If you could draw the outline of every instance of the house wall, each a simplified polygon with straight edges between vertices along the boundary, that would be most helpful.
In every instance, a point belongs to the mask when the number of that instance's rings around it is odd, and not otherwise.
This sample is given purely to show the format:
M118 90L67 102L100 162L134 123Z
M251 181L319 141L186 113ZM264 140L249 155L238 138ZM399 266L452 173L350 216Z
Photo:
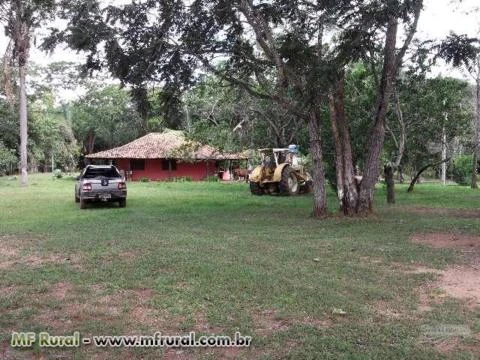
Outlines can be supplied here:
M176 177L189 177L195 181L204 180L207 176L207 161L202 161L193 163L177 161L177 169L172 171L162 170L162 159L145 159L145 170L132 170L131 180L136 181L146 177L153 181L165 180ZM121 170L129 171L130 167L130 159L117 159L116 161L117 167ZM217 170L215 165L215 161L208 161L208 176L213 176Z

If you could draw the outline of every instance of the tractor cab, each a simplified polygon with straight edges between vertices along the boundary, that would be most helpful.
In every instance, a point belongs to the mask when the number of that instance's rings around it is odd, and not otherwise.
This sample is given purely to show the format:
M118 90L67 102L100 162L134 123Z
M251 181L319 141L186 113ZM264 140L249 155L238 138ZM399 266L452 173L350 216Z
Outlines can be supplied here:
M259 149L258 151L260 154L261 159L264 166L270 167L274 166L277 167L281 164L287 163L295 167L299 167L298 152L299 147L296 145L291 145L287 148L267 148Z

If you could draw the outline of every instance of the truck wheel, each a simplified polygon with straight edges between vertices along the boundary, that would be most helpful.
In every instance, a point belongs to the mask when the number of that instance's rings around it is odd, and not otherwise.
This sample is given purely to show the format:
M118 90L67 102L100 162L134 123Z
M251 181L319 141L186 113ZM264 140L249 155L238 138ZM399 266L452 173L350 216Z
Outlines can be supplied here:
M299 188L300 188L298 179L294 171L290 166L286 166L283 170L282 173L282 177L279 185L280 191L281 194L286 195L297 195L299 192Z
M123 200L119 200L119 207L123 208L126 207L126 199L121 199Z
M80 200L77 194L75 192L75 203L79 203L80 201Z
M257 196L263 195L264 192L263 191L259 184L259 183L254 182L250 182L249 184L250 186L250 190L252 195L259 195Z
M80 201L80 209L85 209L87 208L87 204L86 201L80 198L79 203Z

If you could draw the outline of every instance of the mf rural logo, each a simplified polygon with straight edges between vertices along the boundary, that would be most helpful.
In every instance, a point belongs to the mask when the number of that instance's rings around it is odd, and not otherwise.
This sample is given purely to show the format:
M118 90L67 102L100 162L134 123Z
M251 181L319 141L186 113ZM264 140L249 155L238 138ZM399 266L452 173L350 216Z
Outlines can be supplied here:
M46 332L34 333L36 332L13 332L11 339L11 347L30 347L37 343L41 347L79 347L81 342L80 336L80 332L74 332L73 335L63 336L53 336Z

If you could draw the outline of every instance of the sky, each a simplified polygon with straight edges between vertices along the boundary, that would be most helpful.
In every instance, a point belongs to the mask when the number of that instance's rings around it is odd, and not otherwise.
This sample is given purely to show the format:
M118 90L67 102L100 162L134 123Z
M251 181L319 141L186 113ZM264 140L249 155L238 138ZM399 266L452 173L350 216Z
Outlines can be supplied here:
M440 39L444 38L452 31L462 34L464 33L473 36L480 33L480 11L472 14L472 10L480 7L478 0L425 0L424 12L422 12L418 26L418 31L416 37L422 40L431 39ZM53 54L47 54L32 46L30 59L38 64L45 65L51 62L62 61L72 61L81 63L84 59L84 55L72 51L61 47L57 48ZM445 65L439 65L434 71L434 76L439 75L459 77L467 79L466 75ZM7 46L8 40L2 33L0 36L0 54L3 54ZM128 3L128 0L106 0L104 4L117 3ZM38 39L38 36L46 31L42 29L36 35ZM67 94L67 97L75 96L75 94Z

